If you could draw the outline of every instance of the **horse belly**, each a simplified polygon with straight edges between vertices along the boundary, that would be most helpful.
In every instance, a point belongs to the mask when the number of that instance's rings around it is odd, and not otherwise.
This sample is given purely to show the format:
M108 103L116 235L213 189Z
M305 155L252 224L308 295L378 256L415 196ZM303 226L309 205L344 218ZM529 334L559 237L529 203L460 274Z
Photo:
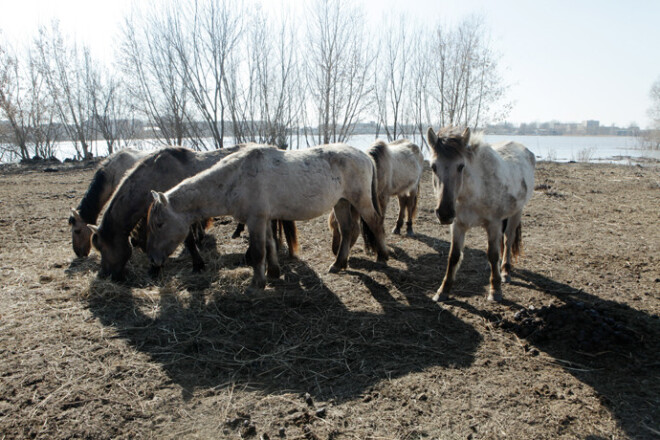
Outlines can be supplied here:
M307 185L296 186L294 191L288 191L278 192L277 197L270 197L271 217L283 220L309 220L320 216L331 210L341 197L341 193L336 189L331 186L323 187L311 184Z

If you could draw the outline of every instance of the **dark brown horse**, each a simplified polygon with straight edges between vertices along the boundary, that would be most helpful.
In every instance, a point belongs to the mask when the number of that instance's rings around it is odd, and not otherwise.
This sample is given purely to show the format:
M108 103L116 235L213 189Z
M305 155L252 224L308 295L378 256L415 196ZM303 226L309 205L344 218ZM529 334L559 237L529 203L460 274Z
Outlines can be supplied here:
M71 227L72 243L75 254L79 257L88 256L91 249L91 238L92 232L86 225L95 224L101 211L110 198L125 174L130 169L141 159L153 152L127 148L118 151L104 159L100 164L85 194L76 209L71 208L71 215L68 221Z
M131 232L140 221L145 218L152 199L150 190L166 191L185 179L210 167L222 159L244 147L244 145L238 145L233 147L205 152L196 152L182 147L172 147L161 149L142 160L122 181L111 199L98 227L89 226L94 232L92 243L101 254L101 268L98 276L104 277L109 276L116 280L122 280L124 268L132 253L132 249L129 239ZM194 271L200 271L205 267L196 244L196 238L204 225L192 225L184 242L192 257ZM292 222L284 225L288 240L293 237L289 243L289 252L295 257L297 246L295 226Z

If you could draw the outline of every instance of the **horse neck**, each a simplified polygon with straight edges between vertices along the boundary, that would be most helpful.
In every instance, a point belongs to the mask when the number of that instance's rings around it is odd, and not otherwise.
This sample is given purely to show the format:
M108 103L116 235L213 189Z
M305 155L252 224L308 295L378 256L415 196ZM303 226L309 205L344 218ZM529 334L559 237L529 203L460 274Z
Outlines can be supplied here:
M191 224L194 221L221 215L229 215L231 213L228 207L226 190L225 189L229 184L232 173L222 168L214 168L202 172L192 177L185 180L167 192L168 198L173 210L178 213L186 217Z
M88 224L95 224L102 208L111 196L113 188L107 188L113 184L110 177L106 174L104 170L98 170L94 175L93 179L85 194L79 204L77 210L82 219Z

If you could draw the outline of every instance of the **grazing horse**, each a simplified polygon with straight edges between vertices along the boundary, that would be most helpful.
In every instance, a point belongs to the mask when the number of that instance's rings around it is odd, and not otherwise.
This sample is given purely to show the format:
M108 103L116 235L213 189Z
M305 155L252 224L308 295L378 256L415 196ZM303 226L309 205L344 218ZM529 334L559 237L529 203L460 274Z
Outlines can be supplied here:
M522 210L533 194L535 161L533 153L517 142L503 142L490 146L483 141L480 136L471 136L468 127L462 133L451 127L446 127L437 134L429 127L426 138L432 150L432 161L433 181L438 203L435 213L442 224L451 224L452 239L446 274L442 284L433 299L437 301L447 299L462 257L465 233L474 226L481 226L486 229L488 237L488 255L491 271L488 301L502 301L501 289L502 275L506 283L510 281L512 252L516 257L520 252L521 242L521 220ZM502 274L499 264L503 251Z
M92 244L101 254L101 268L98 276L105 277L110 276L117 281L123 279L123 270L131 255L132 249L129 240L130 233L140 221L146 217L151 200L150 190L166 191L183 180L208 168L227 156L240 150L245 145L238 145L233 147L203 152L196 152L182 147L172 147L161 149L145 158L124 177L111 199L98 227L90 225L88 227L93 230ZM191 254L194 271L202 271L204 264L195 242L200 230L204 227L197 224L191 229L186 240L186 246ZM289 244L289 251L293 256L297 251L295 224L290 223L285 225L288 240L293 237Z
M402 139L388 144L380 140L376 141L368 152L376 166L378 182L378 199L382 214L384 219L389 199L393 196L397 196L399 204L399 213L396 225L393 230L393 234L399 234L406 215L408 220L406 224L408 237L413 235L413 220L416 214L420 182L423 170L424 159L418 146L408 140ZM332 243L332 249L335 256L338 251L340 239L339 226L332 212L329 217L329 226L333 236ZM359 225L357 216L353 216L354 221L351 233L351 246L353 246L359 234Z
M227 157L209 169L182 182L167 192L152 192L154 200L150 208L147 223L148 231L147 252L153 264L161 266L184 238L191 223L201 218L220 215L231 215L238 221L247 225L250 238L249 250L254 271L250 290L261 289L266 285L265 269L268 262L268 276L279 277L279 268L271 228L267 227L269 219L306 220L314 218L333 208L343 234L347 238L351 222L351 205L371 230L379 261L386 261L388 256L377 198L377 179L374 165L366 154L345 144L332 144L294 151L283 151L271 147L255 145ZM333 273L347 267L349 247L348 239L343 239L336 259L329 270Z
M88 256L91 249L91 238L92 232L86 225L96 223L98 216L125 174L131 168L141 159L152 152L127 148L118 151L104 159L100 164L85 194L76 209L71 208L71 215L68 221L71 226L72 242L75 254L79 257Z

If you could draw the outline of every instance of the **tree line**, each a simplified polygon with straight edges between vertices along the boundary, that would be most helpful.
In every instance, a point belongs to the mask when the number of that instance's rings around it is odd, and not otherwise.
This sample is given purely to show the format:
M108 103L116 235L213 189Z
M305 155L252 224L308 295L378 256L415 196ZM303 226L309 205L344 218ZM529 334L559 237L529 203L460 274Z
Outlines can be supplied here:
M124 18L113 62L109 66L95 58L86 45L67 37L56 22L40 28L33 40L21 47L0 41L0 108L2 153L21 158L52 156L60 140L73 142L78 158L90 157L92 141L102 140L107 154L147 137L163 144L184 145L201 150L223 147L229 135L235 143L252 141L292 148L349 140L359 121L376 121L376 135L392 140L411 136L423 144L427 126L461 125L482 126L505 115L509 107L505 101L507 88L500 75L499 57L490 44L488 30L482 17L469 17L456 24L419 25L407 17L390 16L374 27L367 26L364 9L347 0L315 0L305 5L304 20L296 20L291 11L283 10L278 18L265 12L259 5L226 0L189 0L136 5Z

